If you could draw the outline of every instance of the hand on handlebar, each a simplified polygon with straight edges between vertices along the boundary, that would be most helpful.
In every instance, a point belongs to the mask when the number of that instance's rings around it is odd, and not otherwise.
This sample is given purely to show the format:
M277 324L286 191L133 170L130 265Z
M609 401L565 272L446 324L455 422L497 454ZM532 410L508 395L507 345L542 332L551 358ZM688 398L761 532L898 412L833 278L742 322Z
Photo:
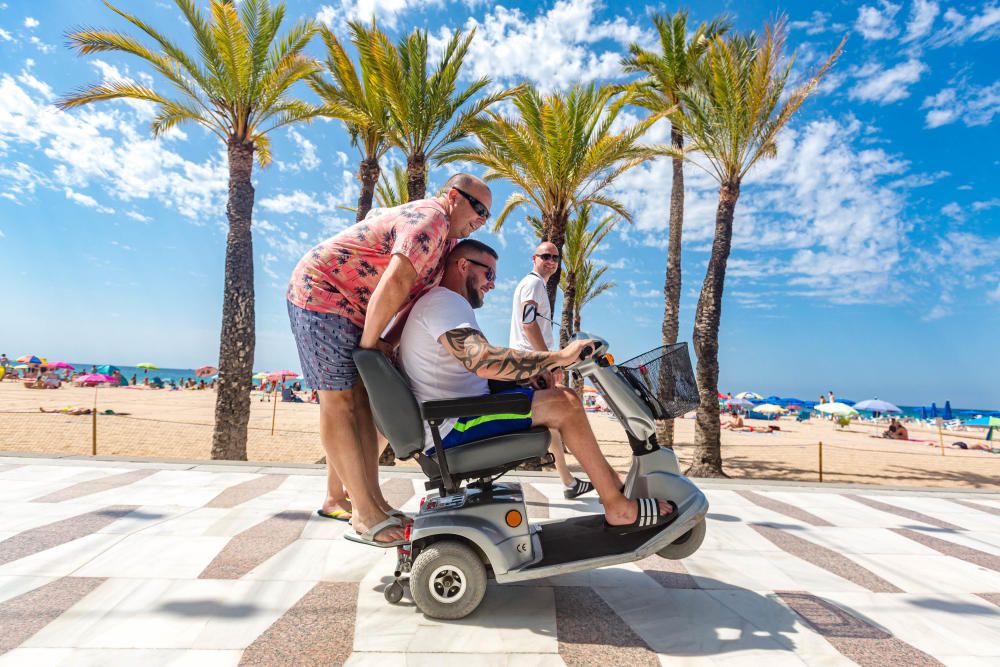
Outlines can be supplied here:
M589 339L579 339L571 342L558 353L561 355L561 366L569 366L590 356L597 348L597 343Z

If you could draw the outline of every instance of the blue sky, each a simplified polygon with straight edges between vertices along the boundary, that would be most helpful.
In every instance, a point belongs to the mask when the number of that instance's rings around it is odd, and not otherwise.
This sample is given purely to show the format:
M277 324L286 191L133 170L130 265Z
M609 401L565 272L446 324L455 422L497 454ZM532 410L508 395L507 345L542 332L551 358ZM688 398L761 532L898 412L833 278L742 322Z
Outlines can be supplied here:
M695 22L729 11L738 30L757 29L776 14L787 13L797 81L849 34L844 55L779 141L779 155L749 173L738 205L721 330L721 388L813 398L826 389L858 400L875 396L907 405L946 400L965 407L1000 408L997 343L1000 326L1000 135L996 116L1000 110L1000 5L996 0L875 2L860 3L704 2L690 5ZM141 104L109 103L63 114L51 101L85 83L125 77L160 85L138 61L113 55L79 58L65 47L65 31L82 25L130 29L98 1L3 1L0 13L0 353L122 364L150 360L169 368L215 363L221 309L227 171L216 139L193 125L154 141L148 130L150 110ZM465 73L508 85L526 79L549 91L580 82L624 81L617 62L629 43L653 38L648 14L675 6L589 1L533 3L431 0L290 1L288 16L314 16L341 32L346 18L375 16L394 36L420 25L430 30L437 44L446 28L478 28ZM298 368L282 297L291 268L307 249L354 219L338 206L355 204L357 155L338 122L319 122L274 135L274 166L256 171L255 246L259 369ZM617 287L584 310L584 326L610 339L620 360L659 345L670 165L663 159L630 172L613 189L635 215L633 225L621 224L599 253ZM681 333L688 340L712 235L717 189L696 167L688 166ZM480 321L493 341L505 341L513 286L528 268L532 242L521 213L499 235L479 234L501 251L498 286L481 312ZM124 0L118 3L188 45L186 28L172 2ZM648 140L666 141L669 128L659 124ZM441 184L450 172L435 167L430 185ZM503 202L512 189L499 183L494 200ZM321 56L318 39L309 50Z

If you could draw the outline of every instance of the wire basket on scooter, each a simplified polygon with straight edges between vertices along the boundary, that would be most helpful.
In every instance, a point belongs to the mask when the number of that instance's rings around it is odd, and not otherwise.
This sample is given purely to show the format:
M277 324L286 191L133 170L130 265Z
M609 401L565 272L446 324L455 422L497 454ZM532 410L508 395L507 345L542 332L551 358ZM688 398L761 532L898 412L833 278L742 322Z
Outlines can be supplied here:
M698 406L700 401L686 342L682 342L657 348L621 363L617 366L622 375L647 403L657 419L667 419L679 417Z

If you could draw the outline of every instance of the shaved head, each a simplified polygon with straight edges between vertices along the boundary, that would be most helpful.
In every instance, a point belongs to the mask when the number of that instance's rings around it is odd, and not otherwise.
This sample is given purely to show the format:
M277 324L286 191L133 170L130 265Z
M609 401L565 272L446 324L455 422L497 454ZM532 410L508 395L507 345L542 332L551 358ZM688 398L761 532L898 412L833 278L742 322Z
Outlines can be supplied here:
M553 243L545 241L540 243L535 249L534 254L542 254L546 253L551 254L558 254L558 251L556 247Z

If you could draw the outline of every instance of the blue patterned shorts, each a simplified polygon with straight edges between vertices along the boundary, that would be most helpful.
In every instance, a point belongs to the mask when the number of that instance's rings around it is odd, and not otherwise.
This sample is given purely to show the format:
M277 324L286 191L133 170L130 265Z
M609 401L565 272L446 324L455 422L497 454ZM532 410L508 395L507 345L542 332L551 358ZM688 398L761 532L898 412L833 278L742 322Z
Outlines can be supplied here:
M338 315L305 310L287 301L291 329L295 339L305 383L308 387L318 390L350 390L358 381L358 372L352 357L353 350L358 347L363 330L347 319Z

